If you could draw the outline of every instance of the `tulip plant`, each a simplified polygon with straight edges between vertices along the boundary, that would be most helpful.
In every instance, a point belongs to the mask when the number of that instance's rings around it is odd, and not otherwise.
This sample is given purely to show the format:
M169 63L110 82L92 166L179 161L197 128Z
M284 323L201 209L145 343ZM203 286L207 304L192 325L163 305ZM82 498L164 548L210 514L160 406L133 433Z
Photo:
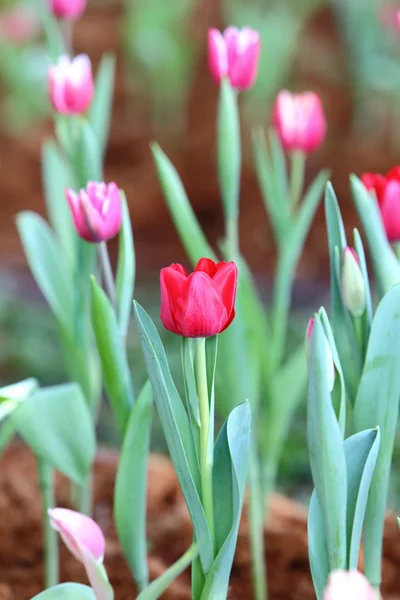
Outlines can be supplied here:
M217 129L218 172L226 232L217 256L207 241L195 217L176 170L159 147L153 144L155 163L167 204L194 270L190 273L179 263L160 270L161 324L180 339L184 399L179 395L157 327L142 306L133 300L135 273L134 244L126 198L116 183L103 181L103 166L111 111L115 62L106 56L94 80L89 56L72 56L73 23L85 11L85 0L49 0L45 23L49 55L48 85L56 139L43 144L43 177L49 222L29 211L18 215L18 228L30 268L56 319L70 383L45 389L32 379L0 389L0 453L18 432L36 455L42 500L46 572L45 588L34 600L113 600L114 593L103 563L107 543L99 527L91 517L91 469L96 447L95 428L103 386L121 436L122 447L115 485L114 512L116 528L140 600L158 599L174 578L190 565L193 600L227 599L247 479L249 484L248 504L255 599L265 600L267 593L263 539L266 500L273 489L282 448L295 409L306 390L308 365L307 436L314 489L310 504L308 523L310 566L318 600L370 600L380 593L383 527L400 396L400 266L398 262L400 179L398 167L385 177L369 174L351 179L354 198L369 246L378 287L379 304L374 307L361 234L356 230L349 246L337 199L324 170L305 191L304 179L307 156L318 149L325 138L326 123L321 101L313 92L293 95L283 90L277 97L268 139L260 129L253 132L255 169L277 247L277 264L271 306L265 309L240 248L239 205L242 155L238 95L252 87L257 76L261 39L252 28L209 31L208 47L211 76L220 87ZM146 477L154 400L193 527L193 542L181 558L156 580L149 582L146 531ZM309 320L304 344L288 356L286 342L293 281L305 239L325 187L325 207L330 258L331 300L330 318L323 307ZM133 311L149 378L142 390L136 390L127 357L127 336ZM86 571L90 586L58 582L58 534ZM63 472L71 481L71 508L55 507L53 469ZM107 241L119 236L118 258L115 273L108 254ZM365 576L356 569L363 535ZM227 419L216 437L215 412Z

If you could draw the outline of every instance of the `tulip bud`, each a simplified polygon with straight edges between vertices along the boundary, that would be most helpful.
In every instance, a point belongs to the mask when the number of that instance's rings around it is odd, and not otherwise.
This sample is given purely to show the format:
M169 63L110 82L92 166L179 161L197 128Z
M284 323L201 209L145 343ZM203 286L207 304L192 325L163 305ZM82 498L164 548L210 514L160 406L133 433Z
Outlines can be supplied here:
M214 80L219 84L223 78L227 77L230 83L233 88L241 91L246 90L253 86L257 75L261 45L259 33L251 28L244 28L240 30L235 27L228 27L223 34L219 31L215 29L209 30L208 39L208 58L210 71Z
M66 196L71 210L75 228L79 236L88 242L97 243L106 241L117 235L121 227L122 221L122 207L120 191L115 183L106 184L104 183L88 182L86 189L82 189L77 193L70 189L66 189Z
M88 56L83 54L77 56L71 60L65 55L60 57L56 65L52 65L48 71L48 83L50 100L55 111L61 114L71 115L84 113L88 108L92 100L94 93L94 85L90 60Z
M57 18L69 20L74 20L80 18L85 10L87 2L87 0L49 0L49 5L52 12Z
M375 600L374 591L369 582L363 574L356 570L345 571L341 570L335 570L330 575L327 586L324 592L323 600Z
M344 305L349 311L353 317L361 317L366 308L366 299L364 279L359 264L359 260L357 254L352 248L346 247L343 253L342 287L342 296Z
M326 121L320 97L316 94L312 92L307 92L300 94L292 94L285 90L278 94L275 104L273 118L274 125L284 149L289 152L296 151L301 151L307 154L316 150L321 146L326 134Z
M328 381L329 391L332 392L334 386L335 378L335 368L333 360L332 354L328 340L324 333L325 343L325 353L327 368ZM315 322L315 318L310 318L306 329L305 342L305 348L306 358L308 370L310 370L310 362L311 340Z
M161 294L161 320L165 328L178 335L190 338L198 338L214 336L226 329L234 319L235 313L234 307L237 283L237 266L232 262L225 262L215 263L210 259L204 258L199 260L193 273L189 275L182 265L175 264L161 270L160 276Z
M100 528L92 519L85 515L68 509L60 508L49 509L48 512L52 528L59 532L61 537L69 550L79 562L85 563L85 553L89 554L97 561L102 563L105 551L105 540L102 532Z

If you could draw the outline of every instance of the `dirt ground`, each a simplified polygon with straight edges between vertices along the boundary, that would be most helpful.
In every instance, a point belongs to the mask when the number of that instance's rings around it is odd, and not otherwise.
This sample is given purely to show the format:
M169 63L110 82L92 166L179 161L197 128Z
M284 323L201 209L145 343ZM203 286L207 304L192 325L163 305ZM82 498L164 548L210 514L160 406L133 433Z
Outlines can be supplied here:
M41 515L34 458L23 444L15 444L3 455L0 465L0 600L28 600L41 590L43 560L41 538ZM306 511L302 506L276 494L272 499L270 517L265 532L267 547L268 575L271 600L313 600L314 596L308 565L306 522ZM155 578L190 546L192 533L190 521L171 463L164 456L152 455L149 464L148 491L148 519L149 561L151 577ZM118 542L112 520L113 488L118 455L115 451L101 450L96 460L94 493L95 499L94 517L107 537L105 564L115 591L116 600L132 600L135 596L135 590ZM400 538L395 517L388 518L385 539L383 599L388 600L399 598L400 582ZM229 595L229 600L248 600L252 598L250 579L250 564L246 517L244 516L240 530ZM82 567L61 545L62 581L87 582ZM167 600L191 600L189 573L185 573L171 586L163 598ZM67 482L60 476L57 480L57 500L59 505L68 506Z

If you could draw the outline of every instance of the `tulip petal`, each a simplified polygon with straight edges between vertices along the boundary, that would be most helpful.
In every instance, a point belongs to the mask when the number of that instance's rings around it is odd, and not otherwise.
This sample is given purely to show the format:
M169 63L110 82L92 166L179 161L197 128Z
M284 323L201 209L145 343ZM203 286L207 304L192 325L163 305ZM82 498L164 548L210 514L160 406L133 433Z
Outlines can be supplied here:
M228 73L228 56L226 44L224 37L218 29L210 29L208 33L208 60L210 72L216 83L220 83L223 77L225 77Z
M63 540L70 551L78 561L83 562L82 547L97 561L103 561L105 550L105 540L102 532L99 526L90 517L69 509L59 508L55 508L48 511L51 525L55 530L59 532Z
M218 266L212 259L206 258L201 258L198 262L194 270L204 272L208 274L212 279L217 271L217 266Z
M221 297L228 314L230 317L234 309L237 285L238 271L234 262L222 262L217 264L217 271L213 278L213 282Z
M400 183L393 180L388 182L385 194L380 207L381 209L381 215L388 239L391 242L400 242Z
M207 337L215 335L223 330L229 318L228 314L221 297L212 279L205 273L198 271L190 274L185 290L185 295L178 299L178 306L175 316L177 322L179 322L179 327L182 335L186 337Z
M188 280L187 273L181 265L174 264L169 267L161 269L160 276L161 300L160 318L165 328L174 333L181 335L179 324L175 317L177 305L177 299L184 296Z

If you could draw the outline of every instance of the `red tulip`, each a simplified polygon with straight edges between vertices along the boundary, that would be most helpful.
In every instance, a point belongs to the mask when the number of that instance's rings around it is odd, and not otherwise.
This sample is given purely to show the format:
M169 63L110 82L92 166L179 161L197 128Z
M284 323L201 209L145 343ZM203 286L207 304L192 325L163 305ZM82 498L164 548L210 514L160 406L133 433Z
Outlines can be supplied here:
M364 173L361 177L362 182L368 190L374 192L377 199L384 227L389 241L392 242L400 242L400 167L394 167L384 176L380 174L368 173Z
M199 260L193 273L189 275L181 264L174 264L161 270L160 276L161 294L161 320L165 328L178 335L190 338L210 337L222 332L230 325L235 315L234 305L235 301L238 274L236 265L232 262L223 262L215 263L210 259L204 258Z

